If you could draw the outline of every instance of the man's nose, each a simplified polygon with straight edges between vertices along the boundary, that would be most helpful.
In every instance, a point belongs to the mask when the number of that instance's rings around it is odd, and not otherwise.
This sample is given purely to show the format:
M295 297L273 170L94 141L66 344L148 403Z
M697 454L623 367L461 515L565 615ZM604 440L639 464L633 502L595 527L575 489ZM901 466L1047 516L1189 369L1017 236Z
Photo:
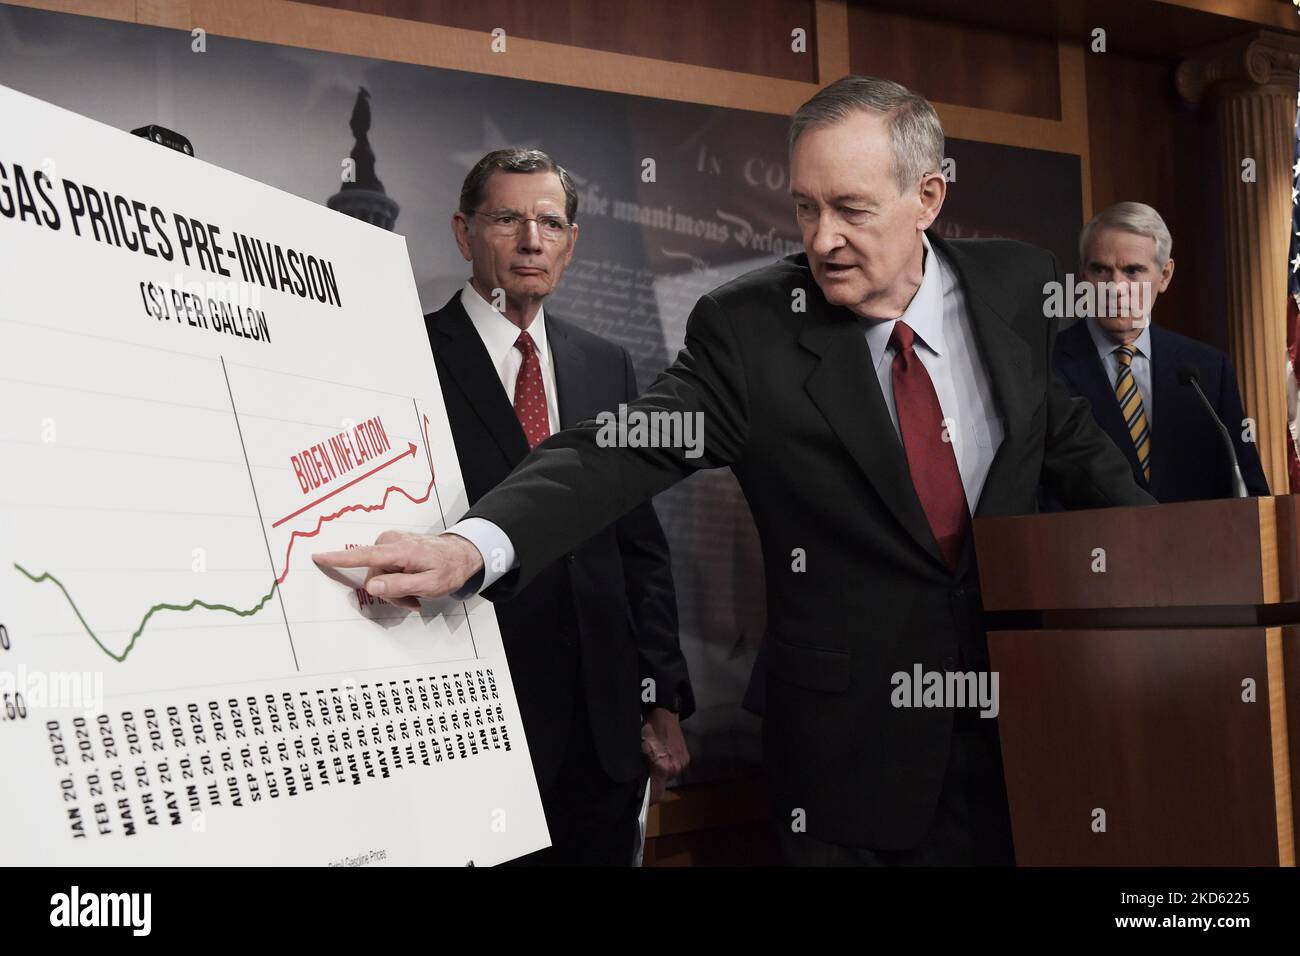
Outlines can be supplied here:
M520 231L518 235L518 243L520 251L541 252L542 246L540 228L535 220L528 219L522 222Z
M838 230L833 216L828 211L819 217L810 237L811 250L817 255L826 256L843 245L844 241L842 236Z

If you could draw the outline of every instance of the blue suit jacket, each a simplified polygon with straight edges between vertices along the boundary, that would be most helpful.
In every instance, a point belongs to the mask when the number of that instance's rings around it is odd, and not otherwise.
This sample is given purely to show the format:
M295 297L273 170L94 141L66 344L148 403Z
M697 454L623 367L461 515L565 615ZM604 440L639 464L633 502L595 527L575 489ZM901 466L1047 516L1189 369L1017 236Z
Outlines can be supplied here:
M1151 329L1153 403L1150 483L1143 478L1134 447L1123 422L1110 381L1085 322L1081 319L1057 335L1052 363L1072 394L1088 399L1095 419L1128 460L1136 481L1161 503L1229 497L1233 495L1230 461L1220 436L1190 385L1180 384L1179 369L1189 363L1200 369L1200 386L1233 439L1244 481L1250 495L1263 496L1270 494L1255 443L1242 441L1244 414L1235 374L1225 352L1155 325Z

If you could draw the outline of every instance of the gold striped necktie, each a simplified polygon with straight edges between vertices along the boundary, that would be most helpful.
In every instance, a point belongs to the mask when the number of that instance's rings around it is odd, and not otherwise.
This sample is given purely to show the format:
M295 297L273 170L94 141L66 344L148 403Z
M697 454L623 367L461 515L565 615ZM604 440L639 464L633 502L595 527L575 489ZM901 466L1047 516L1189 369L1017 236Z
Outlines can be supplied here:
M1150 456L1151 450L1150 431L1140 392L1132 370L1132 362L1137 350L1133 344L1119 346L1115 351L1120 366L1115 385L1115 392L1124 422L1134 446L1145 479L1150 482Z

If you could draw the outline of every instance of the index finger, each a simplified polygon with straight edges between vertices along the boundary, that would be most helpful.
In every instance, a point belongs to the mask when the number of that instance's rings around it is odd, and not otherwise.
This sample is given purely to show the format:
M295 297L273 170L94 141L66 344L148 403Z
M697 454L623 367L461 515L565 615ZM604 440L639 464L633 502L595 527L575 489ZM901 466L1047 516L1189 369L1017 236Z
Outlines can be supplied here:
M395 548L391 545L369 545L343 550L312 553L312 559L318 566L334 568L353 568L364 567L376 569L397 567Z

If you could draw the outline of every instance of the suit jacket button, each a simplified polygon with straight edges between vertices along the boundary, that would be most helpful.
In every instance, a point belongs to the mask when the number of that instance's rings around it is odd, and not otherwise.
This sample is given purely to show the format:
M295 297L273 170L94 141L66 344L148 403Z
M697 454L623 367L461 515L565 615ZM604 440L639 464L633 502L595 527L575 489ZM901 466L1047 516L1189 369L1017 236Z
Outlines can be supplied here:
M570 562L576 561L576 555L571 552L565 555L566 559Z

